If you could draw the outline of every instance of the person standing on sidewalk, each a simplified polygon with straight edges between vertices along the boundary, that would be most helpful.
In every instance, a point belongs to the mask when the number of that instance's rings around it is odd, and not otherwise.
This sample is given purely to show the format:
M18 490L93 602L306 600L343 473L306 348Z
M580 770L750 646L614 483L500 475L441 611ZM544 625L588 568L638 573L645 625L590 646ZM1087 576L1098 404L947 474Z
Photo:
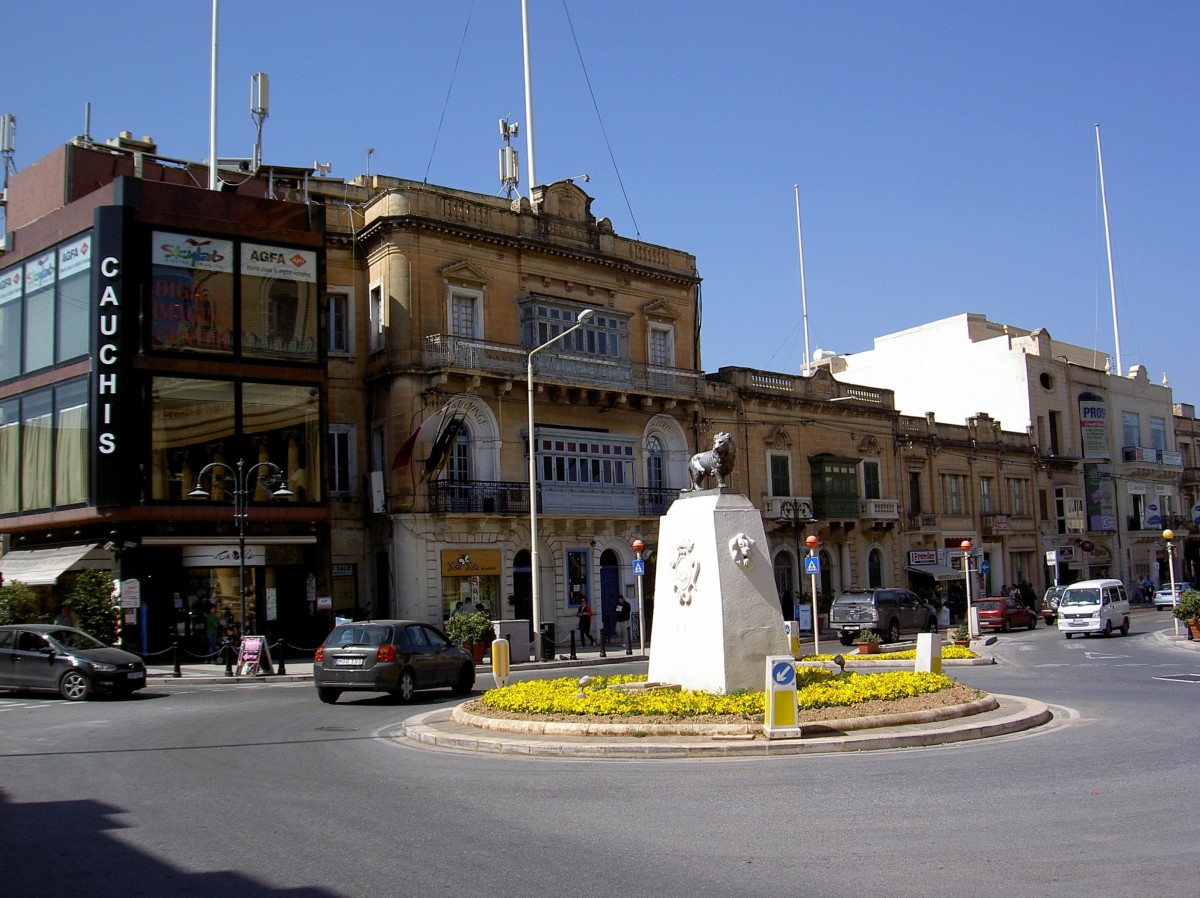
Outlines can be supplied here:
M615 617L617 625L618 639L623 635L628 646L629 643L629 622L631 614L631 606L625 599L623 595L618 595L615 607Z
M581 647L589 642L594 646L596 643L596 639L591 633L591 621L592 617L588 601L585 598L581 600L580 608L577 610L578 626L581 642Z

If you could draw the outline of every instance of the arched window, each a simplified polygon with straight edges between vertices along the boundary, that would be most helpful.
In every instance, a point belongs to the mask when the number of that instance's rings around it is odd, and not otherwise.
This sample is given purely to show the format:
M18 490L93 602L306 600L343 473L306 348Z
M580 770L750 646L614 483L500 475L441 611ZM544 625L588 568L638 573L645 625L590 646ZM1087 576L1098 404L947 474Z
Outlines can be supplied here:
M661 489L665 486L664 472L665 456L662 440L657 435L648 437L646 444L646 487L656 490Z
M790 596L793 603L796 598L796 576L794 562L791 553L785 550L779 552L774 559L774 576L777 593L780 597L781 607L785 604L785 596ZM790 609L786 615L790 620Z
M869 586L872 588L880 588L883 586L882 553L876 548L872 548L868 554L868 570Z

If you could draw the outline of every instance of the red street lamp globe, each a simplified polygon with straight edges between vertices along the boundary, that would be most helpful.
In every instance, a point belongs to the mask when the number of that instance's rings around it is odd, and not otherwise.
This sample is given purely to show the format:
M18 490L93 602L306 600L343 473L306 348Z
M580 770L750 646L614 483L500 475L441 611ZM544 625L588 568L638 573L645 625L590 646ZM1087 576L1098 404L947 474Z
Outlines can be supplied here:
M645 543L640 539L636 539L632 542L631 547L635 553L641 553L645 547Z
M960 547L963 552L969 552L972 547L972 542L968 539L964 539L961 543Z
M815 549L819 543L818 538L814 535L809 535L805 540L806 546L810 549Z

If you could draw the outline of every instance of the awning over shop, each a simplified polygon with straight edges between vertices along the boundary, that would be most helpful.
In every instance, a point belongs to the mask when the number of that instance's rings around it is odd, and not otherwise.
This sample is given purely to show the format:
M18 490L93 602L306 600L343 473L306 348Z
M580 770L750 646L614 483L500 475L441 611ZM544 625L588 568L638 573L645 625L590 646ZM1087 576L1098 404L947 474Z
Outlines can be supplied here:
M925 564L921 565L909 565L907 569L911 572L927 575L938 581L954 580L963 578L963 573L957 569L943 565L937 564Z
M11 551L0 559L0 571L3 575L5 584L18 581L29 586L54 584L59 576L74 565L95 548L95 544L87 544L62 547Z

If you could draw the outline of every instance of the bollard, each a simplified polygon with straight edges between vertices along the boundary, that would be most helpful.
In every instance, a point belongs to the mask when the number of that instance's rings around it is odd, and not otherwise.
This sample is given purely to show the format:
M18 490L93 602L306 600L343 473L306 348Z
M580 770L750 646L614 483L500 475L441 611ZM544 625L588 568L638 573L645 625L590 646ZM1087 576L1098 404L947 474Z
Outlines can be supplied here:
M278 675L286 675L286 662L285 658L286 654L286 642L281 639L278 643L279 654Z
M600 646L599 657L607 657L606 650L606 645L608 634L606 630L601 625L600 634Z
M571 632L570 649L570 654L569 656L571 660L577 660L576 649L575 636L575 632L573 629Z
M632 655L631 628L627 624L625 630L625 655Z
M224 655L225 665L225 677L233 677L233 668L232 647L228 645L225 645L222 650Z
M173 678L181 678L182 676L179 659L179 647L177 641L173 646L174 661L173 674Z

